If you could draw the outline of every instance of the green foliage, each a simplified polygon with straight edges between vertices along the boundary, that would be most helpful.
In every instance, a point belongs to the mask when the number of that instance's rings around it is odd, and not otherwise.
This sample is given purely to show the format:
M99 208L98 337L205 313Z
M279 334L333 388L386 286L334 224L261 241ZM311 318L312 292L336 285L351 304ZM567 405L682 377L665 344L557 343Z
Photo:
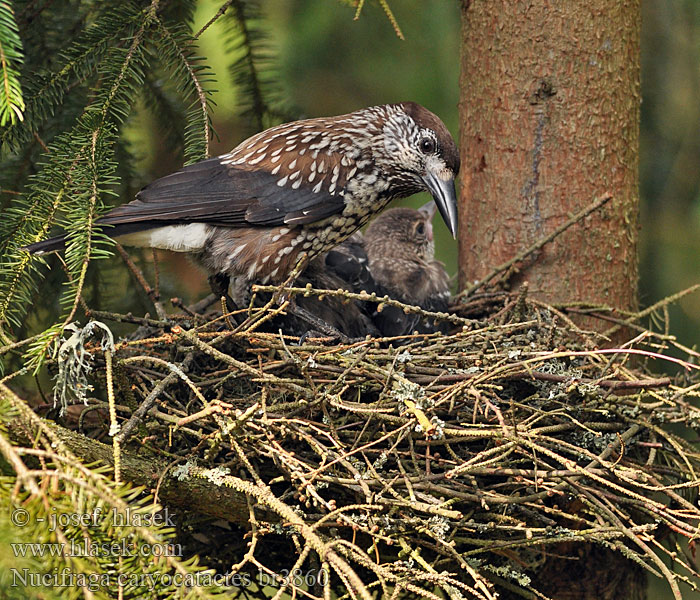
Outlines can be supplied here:
M159 22L159 38L157 46L158 58L166 66L167 77L179 96L191 101L185 113L185 124L183 140L185 157L188 164L209 156L209 142L211 135L211 124L207 85L214 82L213 74L206 65L201 63L203 58L194 55L189 49L193 47L195 40L187 30L180 23L167 28ZM150 99L151 105L165 108L166 114L176 112L180 109L172 105L163 107L166 97L162 94L156 94Z
M25 107L17 68L23 61L22 46L11 5L8 1L2 0L0 6L0 126L6 126L8 122L13 124L23 120L23 111Z
M73 317L85 279L89 259L107 257L107 238L102 234L93 232L92 226L101 206L101 201L115 184L113 157L117 127L127 119L132 99L137 93L143 78L142 73L147 64L144 46L146 31L158 18L152 9L140 9L132 3L127 3L115 11L110 11L105 21L111 24L122 20L122 26L105 29L125 35L130 44L98 45L99 63L90 59L90 49L82 38L67 51L69 61L58 73L80 72L85 76L92 71L96 77L89 99L73 125L52 140L41 162L37 162L38 171L28 179L25 192L7 210L0 229L0 247L4 255L0 270L0 327L19 325L25 315L38 282L36 260L19 248L24 245L44 238L53 224L59 223L68 233L65 266L68 277L67 289L62 298L67 322ZM35 94L35 101L24 125L25 135L39 128L44 117L58 108L55 104L64 95L55 87L62 78L57 76ZM89 29L88 39L95 40L94 28L100 28L100 21ZM34 358L41 359L46 348L40 348Z
M227 52L233 59L230 68L231 75L240 93L239 111L254 131L260 131L282 120L290 120L289 109L284 107L281 90L278 84L279 77L275 67L274 54L261 12L260 0L231 0L230 4L231 8L226 12L224 22L227 28Z
M0 558L0 596L7 599L48 598L196 598L205 600L221 597L223 590L213 585L195 559L183 557L167 512L159 513L162 508L141 490L113 483L105 467L85 466L61 443L53 430L33 415L20 399L5 388L0 390ZM13 441L8 431L20 415L35 428L35 447L28 451Z
M119 193L133 188L120 178L131 175L132 151L120 134L141 100L160 119L170 138L178 141L188 163L208 156L211 133L208 96L212 75L195 52L195 41L190 32L196 3L190 0L166 3L135 1L117 3L71 2L46 3L38 9L29 2L17 2L18 24L27 49L21 80L28 99L23 120L16 119L0 132L0 146L3 158L0 176L4 193L0 226L0 338L6 344L26 330L26 318L45 276L45 259L28 255L21 247L45 238L58 226L68 234L63 264L67 280L60 295L61 325L52 326L32 341L28 357L30 366L38 367L64 325L74 318L86 282L89 262L111 256L109 232L93 228L94 222ZM0 45L8 38L17 50L22 47L8 7L2 2L0 14ZM15 63L23 57L15 52Z
M23 120L24 101L22 95L17 66L23 62L22 45L18 34L13 12L9 2L2 1L0 5L0 75L2 79L0 83L0 126L5 126L8 122L13 123Z

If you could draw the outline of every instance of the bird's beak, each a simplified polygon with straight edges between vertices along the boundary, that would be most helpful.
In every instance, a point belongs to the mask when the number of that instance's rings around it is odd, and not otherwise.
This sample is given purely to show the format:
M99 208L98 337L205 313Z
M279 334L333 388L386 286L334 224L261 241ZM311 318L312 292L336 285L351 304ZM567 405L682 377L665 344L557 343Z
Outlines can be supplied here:
M422 178L437 206L444 221L453 237L456 237L457 225L457 201L454 184L454 178L449 176L445 179L439 174L428 171Z
M437 206L435 202L431 200L418 208L418 211L422 213L426 216L428 220L432 221L433 218L437 210Z

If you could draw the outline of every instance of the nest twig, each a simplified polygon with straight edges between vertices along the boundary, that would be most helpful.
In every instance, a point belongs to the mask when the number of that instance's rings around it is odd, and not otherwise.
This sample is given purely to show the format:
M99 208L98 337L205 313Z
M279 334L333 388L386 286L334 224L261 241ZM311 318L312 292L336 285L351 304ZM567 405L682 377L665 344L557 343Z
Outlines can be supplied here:
M692 550L700 513L696 500L700 469L697 452L678 432L699 426L700 413L690 402L699 391L694 364L664 355L669 337L648 332L621 348L599 350L600 336L577 328L562 311L528 299L526 293L485 292L470 297L449 315L423 313L425 317L446 319L456 327L454 334L417 335L331 346L260 331L266 315L252 308L243 328L216 314L197 315L190 310L161 321L100 312L101 319L140 324L137 335L116 344L112 361L122 428L117 440L125 454L138 447L177 461L177 478L205 480L214 489L230 488L250 500L249 514L231 520L248 522L250 544L226 567L238 573L322 568L330 575L315 585L288 578L277 583L285 590L317 597L334 592L356 598L414 596L433 598L439 588L448 596L493 599L502 588L536 595L531 578L552 548L562 544L594 543L617 551L651 573L665 578L678 599L678 579L698 588ZM673 360L684 368L676 378L652 376L645 368L646 361ZM331 294L356 299L349 292L292 288L284 294Z

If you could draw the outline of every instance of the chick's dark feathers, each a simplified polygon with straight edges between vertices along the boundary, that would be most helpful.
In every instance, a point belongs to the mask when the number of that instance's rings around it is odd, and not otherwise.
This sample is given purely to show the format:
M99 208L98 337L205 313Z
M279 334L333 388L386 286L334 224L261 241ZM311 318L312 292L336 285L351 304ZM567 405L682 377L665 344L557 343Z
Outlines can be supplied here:
M432 223L434 204L430 203L418 210L401 207L386 210L371 222L364 236L358 231L347 240L313 261L301 279L303 284L310 283L314 288L327 289L341 288L358 293L364 291L382 297L386 296L434 312L443 312L447 310L450 293L450 280L443 264L435 259ZM321 301L312 297L302 300L306 309L342 333L351 337L362 337L368 334L386 337L404 336L415 331L419 333L448 332L448 323L425 318L392 305L382 305L381 309L372 301L342 304L334 298L332 308L326 305L328 298ZM285 319L280 325L284 331L299 334L298 326Z

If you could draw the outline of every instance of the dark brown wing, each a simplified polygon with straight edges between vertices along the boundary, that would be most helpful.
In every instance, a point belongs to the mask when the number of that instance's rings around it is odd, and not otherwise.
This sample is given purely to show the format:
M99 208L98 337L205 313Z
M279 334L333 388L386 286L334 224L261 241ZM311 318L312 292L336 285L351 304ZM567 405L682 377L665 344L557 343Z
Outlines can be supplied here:
M99 224L112 226L106 231L113 237L168 225L196 223L233 227L301 225L316 222L343 211L345 204L341 191L357 170L354 159L347 154L356 123L352 114L288 123L264 131L248 139L228 154L196 163L155 181L140 191L134 201L114 209L98 220ZM60 249L64 246L64 235L25 247L29 252L48 252Z
M280 184L282 177L279 173L274 175L265 170L246 170L221 162L226 157L218 157L196 163L155 181L141 190L134 201L114 209L100 219L99 223L117 226L140 223L147 227L197 222L232 227L259 226L274 226L311 223L341 212L345 205L343 197L301 183L297 186Z

